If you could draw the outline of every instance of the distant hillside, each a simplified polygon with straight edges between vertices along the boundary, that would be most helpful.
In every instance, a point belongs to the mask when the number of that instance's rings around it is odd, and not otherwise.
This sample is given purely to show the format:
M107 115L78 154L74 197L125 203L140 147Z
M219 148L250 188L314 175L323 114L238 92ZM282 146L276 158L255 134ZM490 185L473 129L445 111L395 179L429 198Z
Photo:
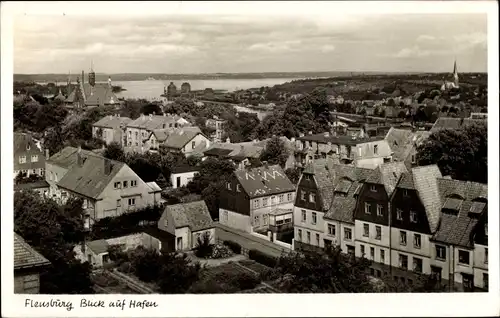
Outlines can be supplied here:
M106 81L110 76L113 81L141 81L150 78L157 80L197 80L220 79L251 79L274 78L314 78L331 77L357 75L368 74L372 75L381 74L385 74L380 72L305 72L271 72L267 73L222 73L200 74L173 74L151 73L132 73L108 74L96 73L96 81ZM14 81L35 82L67 82L68 74L14 74ZM82 74L72 74L71 77L73 81Z

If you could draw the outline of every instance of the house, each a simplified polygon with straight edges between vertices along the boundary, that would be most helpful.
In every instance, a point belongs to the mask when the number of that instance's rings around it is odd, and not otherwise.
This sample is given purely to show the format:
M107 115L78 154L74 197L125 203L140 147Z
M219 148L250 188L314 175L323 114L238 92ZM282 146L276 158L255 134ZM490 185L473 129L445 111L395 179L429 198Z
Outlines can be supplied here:
M487 272L488 254L484 239L487 234L487 200L488 190L486 184L441 178L438 183L440 197L435 204L439 203L441 218L436 231L431 240L431 263L435 271L442 271L440 276L459 285L460 290L471 291L476 288L488 288L488 276ZM474 233L480 243L476 246ZM481 230L484 236L480 237Z
M151 114L147 116L143 114L138 118L129 122L126 127L126 134L127 146L144 146L145 143L149 138L153 130L160 129L183 127L183 126L187 125L187 121L181 117L176 115L172 116L168 114L164 114L161 116Z
M64 149L64 153L72 153L72 157L76 157L73 164L56 184L60 192L61 202L70 197L78 197L83 199L83 207L86 213L86 226L89 226L99 219L115 216L144 207L161 203L161 189L154 183L146 183L125 163L108 159L90 152L82 152L80 148L74 151Z
M354 212L361 183L373 170L340 164L334 164L333 159L315 159L307 164L298 183L294 211L294 249L318 250L331 245L340 246L344 252L354 254Z
M40 273L50 265L50 262L26 242L21 236L14 232L14 293L21 294L38 294L40 290Z
M255 232L262 232L267 234L269 226L269 214L276 209L288 209L293 208L294 197L295 193L295 187L290 181L282 169L277 165L268 166L266 162L263 167L242 169L234 171L226 186L221 192L219 198L219 222L224 225L250 233Z
M17 184L14 187L14 191L17 192L21 192L26 190L30 190L40 194L41 195L45 197L49 197L49 192L50 186L47 181L43 180L42 180L34 182Z
M243 169L249 165L256 167L261 165L260 156L263 151L265 147L263 144L260 144L256 141L250 142L234 143L230 143L229 137L225 143L214 143L207 149L202 153L206 157L213 157L221 159L229 159L236 165L238 169Z
M172 205L167 205L158 223L158 228L175 236L175 250L179 251L190 250L197 247L198 238L201 238L208 233L211 242L215 243L216 239L215 234L215 227L207 207L204 201L194 201L196 202L183 203Z
M37 175L43 177L45 176L45 165L46 155L43 151L40 142L34 139L30 133L20 133L14 132L14 178L20 173L24 173L27 177L31 175Z
M442 129L458 129L473 125L474 124L482 124L487 125L487 118L463 118L443 117L439 117L434 124L430 130L431 134L432 133Z
M343 136L328 132L317 134L311 132L307 135L302 134L297 138L298 148L299 148L297 161L304 165L316 157L321 158L331 158L337 163L351 164L358 167L373 168L383 163L392 161L392 151L387 142L381 137L370 137L360 138L348 136Z
M130 118L126 117L121 117L118 115L110 115L101 119L92 125L92 134L94 138L101 139L108 145L113 142L115 142L122 146L126 145L125 129L127 125L131 120Z
M439 180L442 176L437 165L431 165L412 168L404 173L394 192L391 202L391 218L390 223L391 229L391 266L400 269L398 276L401 280L406 278L411 282L413 274L419 274L434 275L440 279L442 274L431 257L432 253L431 242L433 235L436 231L440 221L440 198L438 184Z
M218 117L214 115L214 117L212 118L207 119L205 125L213 130L213 133L209 136L212 140L214 142L221 142L222 140L223 135L225 132L225 126L227 122L227 121Z
M204 135L198 127L183 127L179 128L157 130L153 130L146 144L148 146L155 147L152 149L158 149L162 145L167 151L180 152L187 156L191 155L194 152L198 152L210 147L210 140Z
M391 242L390 213L391 209L390 202L391 197L402 174L407 172L406 166L400 162L393 162L380 165L375 169L365 181L360 189L354 216L355 222L355 243L356 247L355 254L358 257L365 257L371 260L375 263L390 266L391 262ZM374 271L380 277L385 268L384 266L380 267L374 266Z
M393 161L404 162L408 169L417 164L416 159L417 147L429 137L430 133L426 131L412 131L407 129L403 129L391 127L385 136L385 140L387 141L393 152Z
M71 109L81 109L89 107L116 106L120 106L120 101L113 91L113 88L111 82L111 78L108 78L108 83L95 83L95 73L91 71L88 77L88 83L84 83L84 72L82 71L81 79L77 77L77 83L75 87L68 86L71 91L69 93L65 101L67 107Z
M197 167L190 166L186 164L187 165L176 166L172 168L170 180L173 188L177 188L185 186L191 181L198 172L199 168Z

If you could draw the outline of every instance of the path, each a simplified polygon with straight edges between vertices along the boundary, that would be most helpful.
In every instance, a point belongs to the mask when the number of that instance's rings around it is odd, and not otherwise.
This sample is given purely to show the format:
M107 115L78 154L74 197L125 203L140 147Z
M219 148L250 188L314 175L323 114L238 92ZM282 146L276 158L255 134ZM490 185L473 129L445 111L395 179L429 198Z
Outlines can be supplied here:
M255 236L249 233L244 232L239 230L228 227L217 222L215 222L216 236L218 240L223 241L232 241L241 245L243 254L247 254L243 250L247 251L253 249L258 250L262 252L271 256L278 257L284 252L289 252L290 250L273 243L264 239Z

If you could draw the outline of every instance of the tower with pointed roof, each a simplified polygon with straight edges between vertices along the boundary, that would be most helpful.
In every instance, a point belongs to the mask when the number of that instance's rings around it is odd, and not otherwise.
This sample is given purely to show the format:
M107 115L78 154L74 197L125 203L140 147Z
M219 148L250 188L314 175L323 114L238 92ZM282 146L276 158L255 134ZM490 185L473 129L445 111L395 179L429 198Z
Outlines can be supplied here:
M457 69L457 65L456 60L455 58L454 65L453 74L455 87L458 87L459 85L459 79Z
M96 77L95 73L93 69L93 61L91 61L91 66L90 71L88 77L89 75L89 83L91 87L95 87Z

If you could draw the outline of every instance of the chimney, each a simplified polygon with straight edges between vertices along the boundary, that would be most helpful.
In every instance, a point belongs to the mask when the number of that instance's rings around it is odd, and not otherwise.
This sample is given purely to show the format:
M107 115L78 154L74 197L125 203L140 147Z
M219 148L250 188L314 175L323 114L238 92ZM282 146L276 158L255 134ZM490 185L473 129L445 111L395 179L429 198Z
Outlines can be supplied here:
M262 162L265 169L268 169L269 168L268 163L267 161L264 161Z
M81 147L79 147L77 153L77 164L80 166L82 166L84 162L83 158L81 154Z
M310 131L309 130L308 135L312 135L312 131Z
M84 71L82 69L82 83L85 83L84 75Z
M47 149L49 148L45 149L45 154L46 160L50 158L49 149Z
M105 175L109 175L111 172L112 165L110 160L106 159L104 159L104 173Z

